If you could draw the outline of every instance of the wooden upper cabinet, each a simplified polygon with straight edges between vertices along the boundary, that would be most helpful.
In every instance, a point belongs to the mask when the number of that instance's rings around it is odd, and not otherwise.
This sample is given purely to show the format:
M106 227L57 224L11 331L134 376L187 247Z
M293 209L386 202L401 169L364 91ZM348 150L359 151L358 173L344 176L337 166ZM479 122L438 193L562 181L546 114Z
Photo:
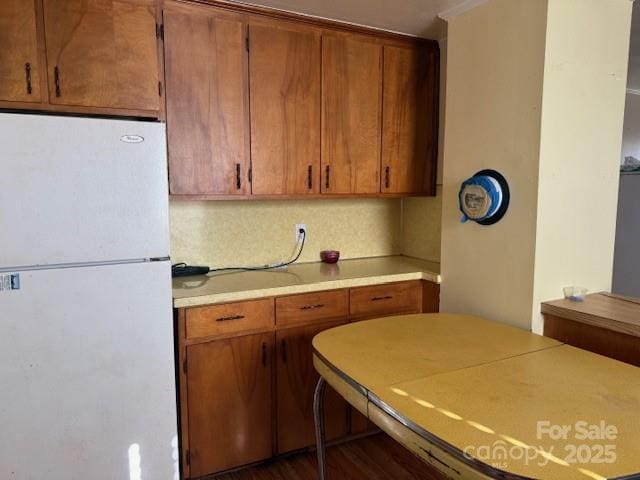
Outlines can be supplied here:
M312 340L314 336L324 330L346 323L346 320L339 322L309 325L276 331L277 345L277 436L278 454L310 446L315 444L313 408L314 391L319 377L313 366L312 355ZM347 404L333 389L329 388L325 400L325 413L327 439L332 440L346 435L349 431Z
M250 91L251 113L251 153L253 174L252 193L257 194L308 194L319 193L320 167L321 41L319 32L308 27L297 27L284 22L272 22L250 25Z
M378 193L380 188L381 97L382 91L381 65L382 47L379 43L373 43L345 36L325 35L323 39L322 48L322 180L321 184L323 193L338 194Z
M156 28L156 1L150 0L43 0L44 10L50 103L59 105L144 111L159 111L158 62Z
M435 179L437 136L438 68L436 50L423 47L386 46L384 47L383 78L382 167L381 178L381 189L383 193L435 194Z
M0 101L38 102L42 101L41 79L44 74L38 44L36 0L1 0L0 5Z
M163 14L165 37L165 68L167 99L167 123L170 188L171 194L201 194L240 195L251 193L247 175L250 167L248 85L248 56L246 48L247 25L241 16L206 7L171 3L166 6Z
M187 347L187 384L190 466L190 476L194 478L267 458L272 455L272 358L274 347L274 333L264 333L208 342Z

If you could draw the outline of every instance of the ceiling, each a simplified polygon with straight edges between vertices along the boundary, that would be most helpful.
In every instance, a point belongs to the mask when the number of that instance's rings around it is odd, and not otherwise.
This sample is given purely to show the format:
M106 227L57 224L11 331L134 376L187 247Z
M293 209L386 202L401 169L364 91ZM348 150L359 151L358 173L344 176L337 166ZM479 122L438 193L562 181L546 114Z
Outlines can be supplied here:
M299 13L337 20L434 39L441 39L445 33L445 22L436 16L440 13L469 2L469 0L248 0L241 3L266 6Z

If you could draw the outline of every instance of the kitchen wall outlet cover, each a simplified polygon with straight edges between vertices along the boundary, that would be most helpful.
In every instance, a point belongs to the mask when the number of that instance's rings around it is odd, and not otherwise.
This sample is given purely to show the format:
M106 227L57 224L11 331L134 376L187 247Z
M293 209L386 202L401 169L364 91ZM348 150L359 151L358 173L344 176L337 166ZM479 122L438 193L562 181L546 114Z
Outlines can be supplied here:
M461 219L463 223L470 220L486 226L495 224L503 218L508 209L510 198L510 192L508 184L505 178L498 172L494 170L489 169L480 171L462 183L459 193L459 208L463 215Z
M302 234L300 234L300 229L303 229L305 232L305 240L308 236L307 224L296 224L295 227L295 238L296 242L302 241L301 240Z

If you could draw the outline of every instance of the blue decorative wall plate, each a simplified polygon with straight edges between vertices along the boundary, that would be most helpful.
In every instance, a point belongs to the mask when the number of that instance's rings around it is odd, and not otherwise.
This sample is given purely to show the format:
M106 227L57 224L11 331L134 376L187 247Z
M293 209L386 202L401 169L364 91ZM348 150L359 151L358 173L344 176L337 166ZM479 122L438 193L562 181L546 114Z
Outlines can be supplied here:
M488 169L480 171L473 176L462 183L459 195L459 208L463 215L461 221L464 222L471 220L483 225L490 225L494 224L503 218L508 208L510 199L510 193L508 184L505 178L497 171Z

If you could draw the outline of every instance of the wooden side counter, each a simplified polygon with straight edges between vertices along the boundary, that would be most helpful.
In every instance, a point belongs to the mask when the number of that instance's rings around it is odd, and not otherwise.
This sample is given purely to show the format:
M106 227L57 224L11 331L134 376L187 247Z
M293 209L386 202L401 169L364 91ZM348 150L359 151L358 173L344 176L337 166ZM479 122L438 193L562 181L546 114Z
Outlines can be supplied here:
M562 342L640 367L640 299L629 298L607 293L594 293L586 296L584 302L574 302L565 299L543 303L541 309L544 319L544 335Z

